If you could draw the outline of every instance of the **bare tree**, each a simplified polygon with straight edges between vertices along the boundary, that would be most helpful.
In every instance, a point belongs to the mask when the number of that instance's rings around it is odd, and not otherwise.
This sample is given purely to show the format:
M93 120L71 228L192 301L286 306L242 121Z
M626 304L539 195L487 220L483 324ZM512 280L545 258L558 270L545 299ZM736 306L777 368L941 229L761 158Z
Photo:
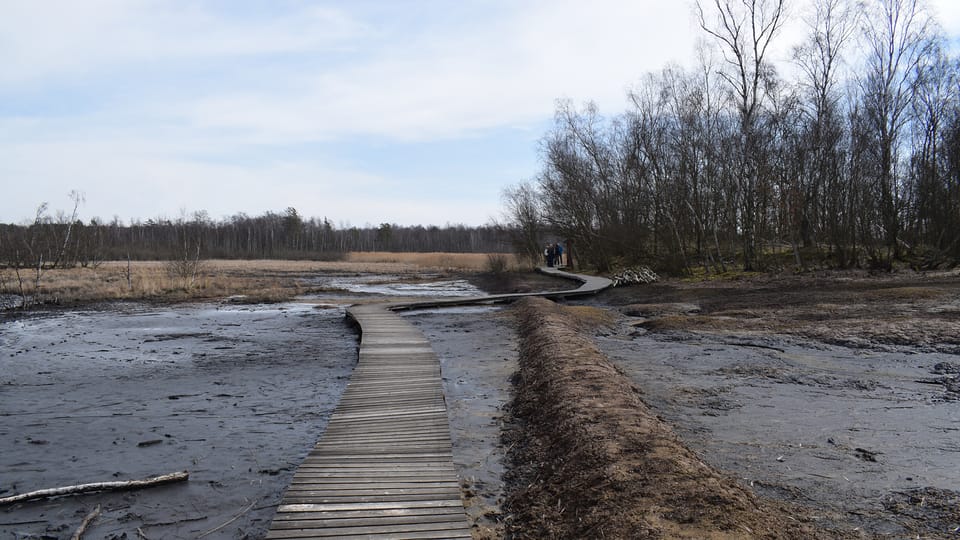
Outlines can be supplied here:
M850 0L816 0L811 13L803 19L810 30L805 42L794 50L794 60L804 74L800 84L803 91L806 117L805 135L801 150L807 165L797 179L799 185L795 187L801 198L792 217L792 225L804 246L818 245L816 227L828 235L839 266L846 266L849 261L847 250L850 223L844 212L848 189L842 178L844 129L840 109L839 73L843 53L855 36L859 21L857 6Z
M41 282L45 269L45 255L48 250L49 237L46 230L49 220L47 215L48 203L41 203L37 208L33 223L25 228L12 252L7 264L13 267L17 282L22 308L27 308L40 301L41 291ZM27 286L28 281L26 274L28 270L33 272L32 292Z
M864 104L864 111L871 124L876 144L875 167L879 217L883 231L883 240L888 252L888 257L899 258L901 245L902 179L900 163L902 144L914 87L914 74L921 60L931 49L932 22L917 0L875 0L870 2L864 29L864 41L867 53L866 70L860 81Z
M68 247L69 247L74 226L77 222L77 218L80 205L85 202L85 196L77 190L73 190L68 194L73 203L73 208L68 218L65 214L61 214L58 222L59 228L64 229L62 243L56 253L56 257L52 263L50 268L57 268L63 263L64 259L68 254Z
M767 55L771 44L784 22L784 0L714 0L710 18L698 0L697 7L701 28L715 39L721 46L726 66L719 74L727 83L736 102L740 118L739 178L740 224L742 230L744 270L752 270L758 267L757 240L757 228L761 226L762 210L757 200L764 180L757 129L757 119L760 108L768 94L768 89L775 77Z
M177 241L173 249L172 255L166 264L167 270L170 277L178 278L185 289L193 287L196 282L198 275L203 268L202 246L203 238L203 230L209 219L205 212L196 212L192 221L186 221L186 210L181 210L181 215L176 224Z
M909 205L906 218L912 233L912 242L925 245L938 252L948 251L952 242L956 242L956 233L960 218L959 194L950 189L949 171L950 167L949 148L950 123L960 110L960 83L955 65L939 43L924 58L917 67L912 110L912 151L910 173Z
M505 188L502 195L508 221L512 226L514 233L513 242L514 248L520 259L527 262L532 266L536 266L541 256L541 249L542 209L539 200L539 195L530 183L521 183L516 186Z

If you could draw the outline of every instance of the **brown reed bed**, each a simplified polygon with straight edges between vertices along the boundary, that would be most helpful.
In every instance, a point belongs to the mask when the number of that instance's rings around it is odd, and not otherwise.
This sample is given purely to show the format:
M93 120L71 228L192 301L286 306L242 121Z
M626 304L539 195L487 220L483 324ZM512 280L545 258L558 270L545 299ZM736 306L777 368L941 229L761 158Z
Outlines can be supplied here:
M107 261L95 266L45 270L41 277L38 291L33 270L21 268L22 281L11 268L0 268L0 294L16 296L26 295L32 302L40 304L72 305L105 301L128 300L171 302L235 297L250 302L273 302L289 300L301 294L316 292L305 278L319 274L387 274L413 278L420 274L451 275L483 272L489 258L486 254L462 253L349 253L342 261L252 260L201 260L195 272L185 275L172 272L170 262L164 261Z

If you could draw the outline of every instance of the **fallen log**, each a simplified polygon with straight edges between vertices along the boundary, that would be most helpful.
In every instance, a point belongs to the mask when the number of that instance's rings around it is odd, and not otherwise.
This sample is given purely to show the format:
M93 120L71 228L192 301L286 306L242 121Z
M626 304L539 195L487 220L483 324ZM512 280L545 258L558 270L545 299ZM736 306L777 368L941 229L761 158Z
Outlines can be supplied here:
M145 488L174 482L185 481L189 479L189 471L182 471L138 480L124 481L103 482L44 489L6 497L0 498L0 506L38 499L92 492L126 490Z

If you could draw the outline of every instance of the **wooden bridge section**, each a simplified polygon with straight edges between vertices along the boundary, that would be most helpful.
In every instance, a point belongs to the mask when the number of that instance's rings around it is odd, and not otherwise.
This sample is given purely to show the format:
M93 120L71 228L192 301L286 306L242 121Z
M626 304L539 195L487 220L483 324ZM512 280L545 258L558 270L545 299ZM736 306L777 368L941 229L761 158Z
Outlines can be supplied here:
M393 311L406 309L505 301L530 294L435 300L408 304L385 304L352 306L347 314L360 325L362 335L357 366L323 436L298 469L280 505L267 537L271 539L307 538L388 539L471 538L470 529L461 499L459 482L454 469L446 406L443 393L439 361L424 334ZM607 279L569 274L561 275L582 282L581 288L544 294L553 297L595 293L610 285ZM551 269L548 273L563 274Z

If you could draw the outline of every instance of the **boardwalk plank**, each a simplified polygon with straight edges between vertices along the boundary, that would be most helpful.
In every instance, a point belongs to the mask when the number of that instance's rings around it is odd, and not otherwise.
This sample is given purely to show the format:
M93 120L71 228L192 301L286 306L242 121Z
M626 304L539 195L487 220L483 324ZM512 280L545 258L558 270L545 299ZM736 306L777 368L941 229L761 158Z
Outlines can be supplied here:
M434 513L423 515L391 516L363 516L352 518L329 518L323 514L311 514L302 516L299 520L289 520L276 523L275 529L302 529L315 528L319 525L326 527L335 528L404 525L422 523L456 523L460 518L458 510L457 513L438 514Z
M297 538L390 539L471 538L453 463L449 429L439 361L423 334L394 312L407 309L505 301L529 294L437 300L404 304L353 306L347 313L360 325L362 334L358 364L324 434L299 467L282 500L267 536L272 539ZM581 289L546 294L557 297L595 292L606 286L600 279L581 277Z

